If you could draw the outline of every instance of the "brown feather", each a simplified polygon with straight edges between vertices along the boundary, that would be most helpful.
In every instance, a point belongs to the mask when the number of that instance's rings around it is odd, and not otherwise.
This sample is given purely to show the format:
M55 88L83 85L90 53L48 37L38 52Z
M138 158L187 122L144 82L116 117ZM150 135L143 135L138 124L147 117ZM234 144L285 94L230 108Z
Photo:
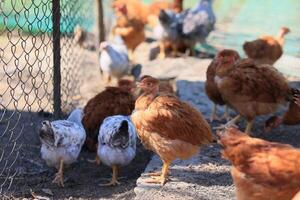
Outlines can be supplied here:
M261 139L252 138L236 129L232 127L227 129L222 133L218 134L220 138L219 141L223 148L222 154L224 158L230 160L233 166L232 174L237 190L237 200L268 199L282 200L291 199L300 189L300 150L289 145L265 141Z
M150 93L144 92L137 100L135 104L135 112L131 115L132 120L136 127L139 137L145 146L159 154L162 159L165 160L171 161L177 158L185 159L195 154L201 145L208 143L212 141L212 134L209 125L199 111L198 111L188 104L179 100L178 98L170 94L164 94ZM158 83L156 78L154 84L157 84L157 93L158 91Z
M234 66L225 68L217 68L217 76L219 77L218 86L224 100L240 114L248 119L253 119L255 116L260 115L268 114L276 111L279 105L286 102L286 98L289 94L289 87L287 82L283 75L280 73L273 67L269 65L257 65L250 59L242 59L237 61Z
M97 138L100 126L105 118L109 116L116 115L130 115L134 108L134 104L135 100L131 92L126 89L117 87L107 87L106 89L88 101L88 102L84 108L84 116L82 122L85 128L87 135L86 144L90 151L96 151Z
M205 90L206 93L210 100L211 100L216 104L220 105L224 105L226 103L225 102L221 95L216 83L214 79L216 75L216 68L220 61L221 60L229 58L229 59L233 58L231 62L237 61L236 60L240 59L240 58L239 54L235 51L233 50L225 49L223 50L217 54L213 61L210 64L207 69L206 75ZM226 62L222 65L228 65L232 64L230 62Z

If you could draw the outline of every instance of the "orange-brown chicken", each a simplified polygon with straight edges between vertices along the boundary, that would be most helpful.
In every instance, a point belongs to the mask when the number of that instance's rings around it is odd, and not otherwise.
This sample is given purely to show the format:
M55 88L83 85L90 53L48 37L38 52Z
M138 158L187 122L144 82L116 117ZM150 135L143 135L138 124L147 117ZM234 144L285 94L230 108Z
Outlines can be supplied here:
M145 40L145 36L144 27L145 26L144 22L136 17L130 17L128 14L127 7L128 6L124 5L120 7L119 6L118 12L119 10L119 15L117 15L117 21L116 25L113 30L114 34L119 35L120 35L124 42L128 50L128 55L130 60L134 60L134 51L137 47L139 45Z
M215 119L219 119L216 114L217 106L217 105L221 105L222 106L226 104L220 93L216 83L215 81L216 71L216 67L221 64L225 67L235 64L233 63L239 59L240 59L238 52L229 49L225 49L221 51L220 51L213 60L208 67L207 70L206 74L205 91L210 100L213 101L214 105L212 111L210 120L212 121ZM224 116L221 118L229 119L228 110L226 105L226 110Z
M108 87L103 91L88 101L88 102L84 108L84 116L82 120L83 125L86 131L87 136L85 144L90 151L96 151L97 147L97 138L100 126L105 118L109 116L116 115L130 115L134 109L135 99L133 95L133 89L135 89L135 84L128 80L119 80L119 87Z
M280 124L289 125L296 125L300 124L300 95L300 91L296 89L293 89L292 92L294 96L294 97L293 101L290 102L288 110L286 111L282 117L278 116L273 116L268 119L265 123L265 131L268 132L274 128L278 127Z
M219 64L216 69L216 75L215 79L219 90L226 103L240 114L235 118L227 123L230 124L234 123L242 117L246 118L247 122L246 133L250 134L253 123L256 116L269 114L276 111L280 104L285 104L286 100L290 93L290 90L287 81L283 75L270 65L256 65L252 59L246 58L248 59L241 59L235 62L234 65L223 66L222 64Z
M236 189L237 200L291 200L300 189L300 149L296 149L289 145L266 141L261 139L252 138L233 127L224 129L226 130L218 133L219 142L223 147L222 155L231 162L233 166L231 172Z
M201 113L188 104L179 100L178 98L173 95L165 93L163 94L159 94L159 81L152 77L145 77L138 86L145 92L135 101L135 110L131 116L131 118L137 130L138 135L144 146L148 149L153 151L159 155L163 162L162 172L160 178L153 178L146 182L153 183L159 183L163 184L166 182L168 173L169 166L173 160L178 158L183 159L187 159L197 153L201 145L211 142L213 138L209 125L204 118Z
M173 82L175 78L173 76L172 78L160 79L159 80L159 92L162 93L167 93L175 95L175 93L174 89L172 85L172 81ZM148 78L152 76L147 75L143 75L145 76L142 76L140 80L142 81L143 79L148 77Z
M282 56L283 52L283 47L285 39L284 38L285 35L291 31L287 27L282 27L279 32L277 36L278 37L268 36L263 36L253 41L244 43L243 48L247 56L255 60L257 64L273 64Z

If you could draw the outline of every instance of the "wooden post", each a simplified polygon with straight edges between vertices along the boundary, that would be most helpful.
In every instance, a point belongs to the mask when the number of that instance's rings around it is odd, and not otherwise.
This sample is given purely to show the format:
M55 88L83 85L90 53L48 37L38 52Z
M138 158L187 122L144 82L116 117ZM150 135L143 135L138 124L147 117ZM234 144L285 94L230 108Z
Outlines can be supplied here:
M54 115L55 119L57 119L61 117L61 57L60 36L60 19L61 15L60 10L60 0L53 0L52 3L52 12L53 32L53 62L54 66L53 67L53 101Z
M104 17L103 4L102 0L98 0L98 22L99 34L99 38L100 42L104 41L105 39L105 32Z

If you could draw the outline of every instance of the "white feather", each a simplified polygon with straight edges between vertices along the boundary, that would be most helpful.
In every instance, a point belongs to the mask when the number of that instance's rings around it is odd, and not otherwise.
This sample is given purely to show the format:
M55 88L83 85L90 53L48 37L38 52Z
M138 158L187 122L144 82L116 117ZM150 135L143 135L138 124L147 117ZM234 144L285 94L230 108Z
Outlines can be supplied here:
M65 164L71 164L76 161L78 157L86 137L85 129L81 123L82 115L82 110L78 109L74 109L67 120L58 120L50 122L51 128L54 134L54 144L45 141L41 139L42 144L41 149L41 157L46 161L47 165L52 166L58 168L60 159L63 159Z
M136 153L136 131L134 126L129 117L125 116L117 115L116 116L112 116L105 119L102 124L99 131L98 140L98 148L97 153L103 163L109 166L115 165L122 166L128 165L134 158ZM128 140L129 145L125 148L118 148L110 146L111 139L116 131L118 131L121 124L125 119L128 123L129 141Z

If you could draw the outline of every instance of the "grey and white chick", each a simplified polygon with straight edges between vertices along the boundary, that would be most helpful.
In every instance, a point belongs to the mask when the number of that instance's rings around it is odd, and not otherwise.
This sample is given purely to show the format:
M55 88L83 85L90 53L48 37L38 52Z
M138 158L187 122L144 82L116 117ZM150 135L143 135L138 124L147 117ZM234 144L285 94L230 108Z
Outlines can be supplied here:
M83 111L80 109L74 109L71 113L67 119L68 120L45 121L42 122L42 126L39 132L39 137L42 145L41 148L41 156L46 162L48 166L57 168L58 170L54 179L53 182L63 187L64 186L63 171L64 165L70 165L76 161L86 138L86 133L84 128L81 122L83 115Z
M130 62L127 49L123 42L121 38L116 36L112 42L105 41L100 44L100 69L101 73L104 73L107 77L106 83L110 83L112 77L119 79L126 75L133 75L136 80L138 79L141 72L137 73L135 72L140 71L141 71L140 65L135 69Z
M100 128L98 138L98 147L97 152L98 156L103 163L108 166L112 167L113 173L112 178L110 182L101 186L109 186L119 184L117 180L118 174L118 167L127 165L135 158L136 152L136 131L134 126L129 117L120 115L114 115L116 116L107 117L103 122Z
M212 2L214 0L200 0L198 4L194 7L183 12L181 13L184 17L183 22L183 26L182 30L184 35L185 41L185 42L191 49L193 52L194 47L197 42L204 43L207 37L212 30L214 30L214 26L216 22L216 18L214 12L213 13ZM194 54L194 52L191 53Z

